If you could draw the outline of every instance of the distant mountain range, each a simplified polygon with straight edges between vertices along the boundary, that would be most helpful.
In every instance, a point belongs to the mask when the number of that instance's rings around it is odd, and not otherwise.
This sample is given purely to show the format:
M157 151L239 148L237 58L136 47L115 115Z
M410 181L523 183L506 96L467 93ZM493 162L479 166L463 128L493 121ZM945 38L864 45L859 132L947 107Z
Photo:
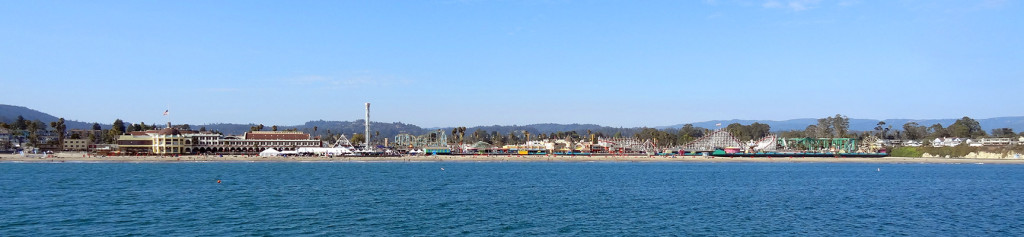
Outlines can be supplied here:
M38 120L49 126L50 121L51 122L57 121L59 118L46 113L20 106L17 106L0 104L0 122L9 123L15 122L20 114L24 119L32 121ZM72 120L68 118L65 118L65 124L68 129L87 129L92 127L92 123L81 122ZM102 127L105 128L109 128L109 125Z
M631 136L643 128L627 128L603 126L594 124L562 124L545 123L525 125L500 125L469 127L465 130L468 137L478 129L483 130L489 133L496 131L504 135L513 132L527 131L532 134L546 134L564 131L575 131L579 134L584 134L588 131L595 133L601 132L609 137L618 132L625 136ZM318 120L307 122L301 125L278 126L278 130L295 129L316 135L325 135L329 131L333 134L344 134L350 136L355 133L363 133L363 120L347 121L330 121ZM803 130L809 125L817 123L817 119L804 118L779 121L767 120L717 120L691 123L696 127L714 129L716 124L721 123L723 127L733 123L738 123L746 125L756 122L770 125L773 131ZM396 122L391 123L381 122L371 122L371 132L379 132L380 136L393 137L398 134L403 133L418 135L425 134L438 129L450 134L452 127L434 128L423 128L415 125ZM29 120L38 120L48 124L52 121L56 121L59 117L24 107L0 104L0 122L11 123L20 115ZM1024 131L1024 115L1015 117L1002 117L982 119L975 118L988 133L991 129L1008 127L1018 132ZM258 124L241 124L215 123L217 124L190 125L191 129L199 130L200 126L212 131L219 131L225 134L242 134ZM945 127L954 123L958 119L886 119L885 122L896 130L901 130L903 124L909 122L916 122L921 125L928 126L938 123ZM872 131L880 120L864 119L850 119L850 131ZM67 129L90 129L93 123L76 121L65 117ZM661 129L684 127L685 123L676 125L655 127ZM271 130L271 125L264 124L264 130ZM101 123L101 127L108 129L110 125Z

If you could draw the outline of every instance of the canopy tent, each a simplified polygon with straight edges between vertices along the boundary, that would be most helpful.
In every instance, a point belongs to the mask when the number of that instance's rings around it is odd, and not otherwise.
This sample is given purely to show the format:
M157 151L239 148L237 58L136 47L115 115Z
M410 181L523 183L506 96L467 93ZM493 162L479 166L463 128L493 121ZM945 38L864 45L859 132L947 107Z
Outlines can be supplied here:
M263 157L278 156L282 153L272 148L270 148L268 149L263 151L259 153L259 156Z
M354 153L349 148L343 147L324 148L319 147L302 147L298 148L296 152L300 154L304 154L325 155L329 156L346 155Z

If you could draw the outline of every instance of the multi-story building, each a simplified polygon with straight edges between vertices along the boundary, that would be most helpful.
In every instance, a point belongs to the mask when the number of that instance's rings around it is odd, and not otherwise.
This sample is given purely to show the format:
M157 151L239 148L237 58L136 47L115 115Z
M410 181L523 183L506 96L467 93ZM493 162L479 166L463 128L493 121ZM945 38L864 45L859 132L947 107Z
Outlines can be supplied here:
M209 132L200 132L188 130L180 130L172 128L165 128L159 130L139 131L120 136L117 143L119 152L126 155L147 154L162 155L185 154L257 154L262 151L272 148L279 151L293 151L303 147L322 147L322 141L314 139L308 134L296 131L260 131L248 132L242 137L226 136Z
M68 138L64 139L63 149L67 151L85 151L88 149L89 145L94 144L88 139L75 139Z
M13 131L4 128L0 128L0 151L3 151L12 147L13 147L14 140Z
M121 154L126 155L132 155L153 154L153 140L151 136L144 134L139 135L133 134L127 135L121 135L118 139L116 143L117 149Z
M152 140L153 154L161 155L174 154L191 154L192 152L194 142L192 138L184 135L177 129L171 128L160 129L158 132L150 134Z
M68 131L67 132L66 137L76 139L87 139L92 138L91 143L99 143L102 136L102 130L89 130L73 129Z
M262 151L272 148L279 151L293 151L303 147L322 147L322 142L317 139L313 139L309 134L297 131L254 131L245 133L243 137L229 137L221 136L217 137L199 136L198 138L204 139L197 143L195 152L204 154L217 153L242 154L257 154Z
M188 136L183 135L182 131L172 128L169 125L166 129L132 132L129 134L120 136L117 143L119 151L123 154L131 155L142 154L164 155L185 154L189 154L193 153L194 139ZM191 133L192 131L186 131Z

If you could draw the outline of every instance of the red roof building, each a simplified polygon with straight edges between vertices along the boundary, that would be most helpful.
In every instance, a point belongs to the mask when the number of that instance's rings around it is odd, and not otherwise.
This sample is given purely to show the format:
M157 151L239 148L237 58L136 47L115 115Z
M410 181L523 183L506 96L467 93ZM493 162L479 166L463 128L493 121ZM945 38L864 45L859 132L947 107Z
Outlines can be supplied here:
M296 131L253 131L251 132L247 132L244 139L251 140L307 140L311 139L310 135L302 132Z

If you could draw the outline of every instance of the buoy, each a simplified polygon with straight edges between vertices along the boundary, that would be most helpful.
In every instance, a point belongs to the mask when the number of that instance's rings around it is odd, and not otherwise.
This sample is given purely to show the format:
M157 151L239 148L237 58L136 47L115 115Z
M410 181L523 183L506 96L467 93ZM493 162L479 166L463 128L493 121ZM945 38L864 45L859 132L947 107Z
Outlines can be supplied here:
M221 180L217 180L217 183L221 183Z

